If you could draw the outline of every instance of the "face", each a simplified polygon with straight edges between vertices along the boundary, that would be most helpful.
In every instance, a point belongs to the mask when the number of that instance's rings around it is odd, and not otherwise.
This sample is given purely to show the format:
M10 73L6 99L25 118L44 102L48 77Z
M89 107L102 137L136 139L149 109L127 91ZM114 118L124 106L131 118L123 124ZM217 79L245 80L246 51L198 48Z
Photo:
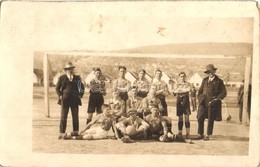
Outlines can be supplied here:
M119 71L119 77L123 77L122 78L125 76L126 70L124 68L120 68Z
M157 79L161 79L162 75L163 74L159 71L157 71L155 75L155 76Z
M97 79L98 78L101 76L101 71L95 71L95 73L94 73Z
M139 74L139 78L143 79L145 75L144 71L140 71Z
M151 111L153 116L158 116L159 114L159 110L157 108L153 108Z
M138 116L137 115L136 113L132 113L131 115L130 113L130 117L134 119Z
M183 82L187 79L186 78L185 74L180 74L179 76L179 80L182 82Z
M66 73L69 74L73 74L74 72L74 68L68 68L70 69L66 69Z
M211 78L215 76L216 71L214 70L212 70L208 72L207 75Z
M109 108L104 108L103 106L102 110L105 116L106 114L106 116L110 115L111 111Z

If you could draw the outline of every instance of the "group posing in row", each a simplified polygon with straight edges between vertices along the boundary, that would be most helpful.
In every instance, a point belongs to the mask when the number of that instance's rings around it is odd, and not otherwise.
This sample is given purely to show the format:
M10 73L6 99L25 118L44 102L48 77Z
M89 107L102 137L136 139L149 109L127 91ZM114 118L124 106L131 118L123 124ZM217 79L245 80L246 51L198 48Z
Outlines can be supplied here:
M133 87L125 77L126 67L119 66L118 71L119 73L118 78L113 81L113 97L105 102L104 97L106 94L106 87L105 82L101 79L102 73L100 68L94 68L95 78L90 81L90 94L88 104L86 127L83 131L79 131L78 108L85 91L84 84L82 84L79 76L73 74L74 68L76 68L69 62L64 69L66 73L60 77L56 86L56 90L59 97L59 104L61 104L61 111L60 132L59 139L100 139L107 138L107 134L111 126L116 138L120 139L124 142L132 142L139 139L155 139L161 141L173 141L177 139L184 139L182 134L183 124L185 122L186 132L185 138L190 138L190 125L189 116L191 113L189 100L191 95L193 110L196 110L196 91L193 85L186 81L186 76L185 72L179 73L179 79L177 83L172 83L168 84L161 80L162 75L162 71L157 68L152 84L145 79L146 71L142 69L139 72L139 78L134 82ZM206 68L205 72L209 76L203 79L201 86L198 92L199 104L197 115L198 121L198 139L209 140L209 136L213 133L214 120L221 121L221 101L226 95L226 90L222 80L215 75L216 69L213 64L209 64ZM171 94L177 96L176 109L176 114L178 117L178 135L173 135L172 120L168 115L166 97ZM71 107L73 127L73 132L69 133L65 133L69 108ZM204 120L208 118L207 134L204 137ZM93 117L94 112L97 112L97 116Z

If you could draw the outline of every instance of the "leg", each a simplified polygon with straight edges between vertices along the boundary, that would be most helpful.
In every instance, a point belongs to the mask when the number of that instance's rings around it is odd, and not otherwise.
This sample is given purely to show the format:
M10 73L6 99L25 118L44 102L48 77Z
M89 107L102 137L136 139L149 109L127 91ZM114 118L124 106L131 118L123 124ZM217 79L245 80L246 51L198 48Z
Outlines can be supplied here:
M161 101L161 103L163 107L162 115L164 116L168 116L167 104L165 98L160 99Z
M241 105L243 104L239 105L239 119L240 123L242 123L242 119L243 109L243 105Z
M213 134L214 122L214 113L215 113L212 109L208 109L208 121L207 130L207 134L208 136Z
M75 106L71 106L72 119L73 127L73 131L79 131L79 122L78 109L78 105L73 105Z
M86 124L87 124L92 121L93 113L87 113L87 119Z
M204 134L204 127L205 115L204 114L202 115L198 118L198 134L201 136L205 135Z
M96 100L96 95L91 93L89 97L88 107L87 112L87 116L86 125L90 122L91 122L93 115L93 114L95 111L97 101Z
M182 135L183 123L183 115L181 115L179 116L178 125L178 129L179 133L177 134Z
M67 122L67 118L69 109L69 106L62 103L61 109L61 113L60 126L60 133L65 133L66 129Z
M189 138L190 132L190 126L189 115L185 115L185 120L186 134L186 138Z

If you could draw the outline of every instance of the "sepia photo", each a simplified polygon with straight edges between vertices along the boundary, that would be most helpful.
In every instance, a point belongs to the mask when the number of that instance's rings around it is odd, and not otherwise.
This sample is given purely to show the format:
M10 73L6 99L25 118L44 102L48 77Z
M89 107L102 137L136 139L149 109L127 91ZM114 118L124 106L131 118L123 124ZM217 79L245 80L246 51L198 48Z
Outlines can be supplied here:
M7 166L69 166L73 165L80 166L255 166L259 165L259 20L257 5L255 1L227 2L204 2L140 1L136 2L119 1L115 2L2 2L2 12L1 17L3 41L1 47L1 53L7 55L4 60L13 65L1 65L9 71L4 75L14 97L12 101L11 95L4 93L2 109L2 149L3 160L0 165ZM23 18L9 14L16 6L18 14L31 9ZM15 41L13 47L10 41Z

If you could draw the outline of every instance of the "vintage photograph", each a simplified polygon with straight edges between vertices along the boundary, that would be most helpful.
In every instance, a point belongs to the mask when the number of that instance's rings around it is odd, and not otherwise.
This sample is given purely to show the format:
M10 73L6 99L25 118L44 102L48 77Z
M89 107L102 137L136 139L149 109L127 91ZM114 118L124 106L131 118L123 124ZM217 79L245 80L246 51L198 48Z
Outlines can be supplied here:
M65 1L59 0L50 2L45 1L1 1L0 30L1 87L0 102L0 166L80 166L103 167L169 167L173 166L210 167L246 167L259 166L260 147L259 136L259 4L254 1L109 1Z
M60 51L34 51L33 82L33 133L32 148L34 152L95 154L159 154L182 155L248 155L249 145L249 132L252 70L251 66L253 50L253 18L160 18L160 23L155 24L156 17L134 18L126 17L123 24L135 25L139 22L146 22L143 28L137 27L130 32L136 36L147 35L151 38L137 40L137 46L133 48L126 48L119 44L120 49L103 52L98 50ZM113 28L111 21L122 21L120 17L98 16L94 25L89 25L88 33L97 33L103 35L107 29ZM167 44L153 44L146 46L139 44L142 40L161 40L167 38ZM190 27L189 31L183 31L183 27ZM192 41L192 42L179 43L178 41ZM200 42L206 39L208 42Z

